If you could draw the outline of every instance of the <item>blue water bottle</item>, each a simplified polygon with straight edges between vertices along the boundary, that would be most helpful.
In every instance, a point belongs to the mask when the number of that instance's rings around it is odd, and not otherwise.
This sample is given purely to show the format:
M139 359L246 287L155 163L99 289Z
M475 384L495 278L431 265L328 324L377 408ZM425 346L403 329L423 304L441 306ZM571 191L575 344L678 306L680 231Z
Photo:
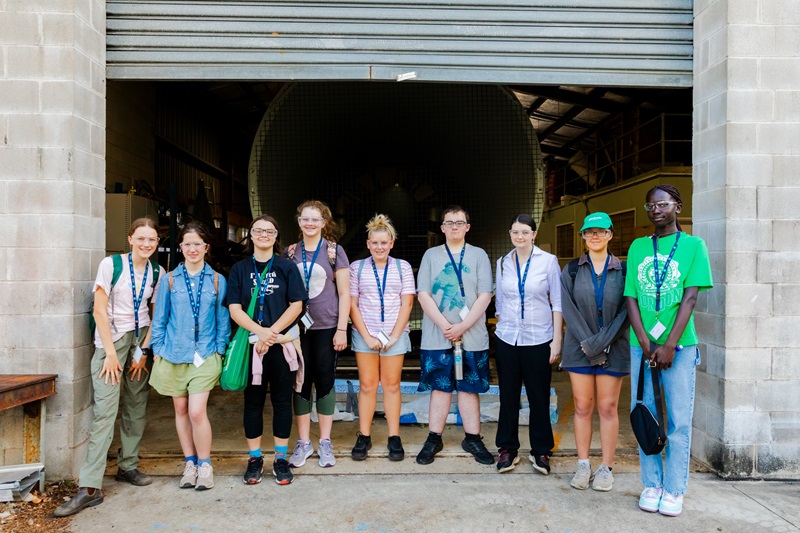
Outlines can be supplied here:
M554 387L551 387L550 392L550 400L549 409L550 421L552 425L557 424L559 415L558 410L557 399L557 395Z

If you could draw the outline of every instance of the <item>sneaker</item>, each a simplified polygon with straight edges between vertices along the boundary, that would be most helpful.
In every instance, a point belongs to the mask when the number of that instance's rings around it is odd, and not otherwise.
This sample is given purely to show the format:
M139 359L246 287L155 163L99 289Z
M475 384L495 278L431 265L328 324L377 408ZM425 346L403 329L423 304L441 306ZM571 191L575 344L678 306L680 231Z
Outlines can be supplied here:
M441 438L434 440L429 436L426 440L416 458L416 463L423 465L431 464L435 460L435 455L443 449L443 443Z
M488 451L483 443L483 436L478 440L470 440L464 439L461 444L463 450L472 454L477 462L481 464L488 465L494 464L494 456Z
M549 457L548 455L541 455L535 456L533 454L529 455L529 459L534 469L544 475L549 475L550 472Z
M207 490L213 488L214 484L213 469L210 463L203 463L198 467L197 482L196 480L195 490Z
M504 449L500 449L498 457L496 466L499 473L507 472L514 469L516 464L520 461L516 451L512 451Z
M607 465L602 464L593 474L592 489L596 491L607 492L612 489L614 479L611 470Z
M289 462L286 459L281 458L274 460L273 467L273 474L275 477L277 485L289 485L293 480L293 474L291 470Z
M362 461L366 459L368 450L372 448L371 437L367 435L363 435L359 431L356 442L351 452L352 459L358 461Z
M570 484L573 488L580 490L586 490L589 486L592 476L591 464L579 463L578 468L571 481Z
M662 488L658 488L650 487L652 488L647 488L641 493L638 504L640 509L647 512L657 512L659 509L660 502L662 498L663 490Z
M288 462L291 467L302 467L306 461L314 452L313 448L310 441L306 442L302 440L298 440L293 452Z
M184 488L194 488L196 484L197 480L198 472L198 467L193 461L189 461L185 463L185 467L180 483L179 487L183 489Z
M658 506L658 512L663 515L674 517L679 516L682 511L682 507L684 496L682 495L674 495L664 490Z
M245 484L251 485L260 483L262 479L263 465L263 457L253 457L251 456L248 461L247 468L243 478L244 485Z
M402 446L401 439L399 436L389 436L388 439L387 450L388 448L388 456L389 460L394 461L402 461L404 458L404 450Z
M335 465L336 461L333 451L331 441L328 439L324 439L319 442L318 450L317 450L319 457L319 466L324 468L325 467L331 467Z

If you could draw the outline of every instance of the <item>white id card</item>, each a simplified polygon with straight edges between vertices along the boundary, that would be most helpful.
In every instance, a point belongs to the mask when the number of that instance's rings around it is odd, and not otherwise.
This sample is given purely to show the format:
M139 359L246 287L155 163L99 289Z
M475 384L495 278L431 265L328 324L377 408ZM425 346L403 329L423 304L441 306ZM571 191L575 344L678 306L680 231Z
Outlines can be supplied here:
M313 319L309 313L307 313L302 317L301 321L303 325L304 325L306 329L310 329L313 324L314 324L314 320Z
M194 358L193 363L198 369L204 362L204 360L197 351L194 354Z
M376 338L381 342L383 346L385 346L390 342L390 338L382 331L381 331L377 334Z
M259 340L257 335L253 333L251 333L248 338L250 344L254 344L258 342L258 340Z
M143 354L141 347L137 345L133 353L133 358L134 362L138 364L142 358Z
M462 320L466 320L466 318L470 311L469 307L466 304L459 312L459 316Z
M666 330L666 326L665 326L658 320L655 325L650 329L649 333L654 339L658 339Z

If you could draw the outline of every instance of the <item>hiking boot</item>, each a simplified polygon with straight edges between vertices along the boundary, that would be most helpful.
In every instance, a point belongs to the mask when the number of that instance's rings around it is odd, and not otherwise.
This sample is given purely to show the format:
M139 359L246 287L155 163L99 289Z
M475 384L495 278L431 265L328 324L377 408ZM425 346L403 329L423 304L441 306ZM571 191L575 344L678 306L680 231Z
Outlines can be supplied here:
M483 437L478 440L474 440L464 439L461 444L463 450L472 454L477 462L481 464L488 465L494 464L494 457L486 448L482 441Z
M137 469L126 471L121 470L123 469L119 469L115 476L115 480L129 483L135 486L144 486L152 484L152 478Z
M399 436L389 436L388 439L387 450L388 448L388 456L389 460L394 461L402 461L404 458L404 450L402 446L401 439Z
M674 517L676 517L680 515L682 511L682 507L684 496L682 495L674 495L664 490L658 508L658 512L663 515Z
M293 480L293 476L288 460L281 458L277 458L273 464L273 474L275 477L276 483L280 485L289 485Z
M647 512L655 512L659 511L659 507L662 497L663 489L651 487L644 489L640 496L639 503L638 505L640 509Z
M416 457L416 461L418 464L425 465L431 464L435 460L435 455L443 449L443 443L441 438L435 440L429 435L422 447L422 448Z
M198 468L196 464L192 461L186 461L185 467L179 486L181 488L194 488L196 484L198 472Z
M532 464L533 468L544 475L549 475L550 471L549 456L545 454L541 455L535 455L534 456L532 452L530 456L529 454L529 459Z
M589 486L592 476L591 464L579 463L577 470L569 484L574 488L580 490L586 490Z
M331 467L336 464L336 460L333 452L331 440L327 439L322 439L324 440L320 440L317 452L319 456L319 466L324 468L325 467Z
M89 494L89 488L80 488L76 495L71 499L57 508L53 514L56 517L64 517L76 514L85 508L98 505L103 502L104 498L102 490L95 488L93 494Z
M352 459L358 461L362 461L366 459L368 450L372 448L371 437L367 435L363 435L359 431L356 442L351 452Z
M195 490L207 490L214 487L213 469L210 463L204 463L199 465Z
M302 467L306 461L314 452L313 448L310 441L306 442L299 439L289 460L289 465L293 467Z
M260 483L262 479L263 465L263 457L253 457L251 456L248 461L247 468L243 478L244 485L245 484L251 485Z
M520 461L516 450L512 451L504 449L500 449L499 453L496 466L499 473L507 472L514 469L516 464Z
M613 486L613 475L610 468L606 465L602 464L593 474L592 489L596 491L607 492L611 490Z

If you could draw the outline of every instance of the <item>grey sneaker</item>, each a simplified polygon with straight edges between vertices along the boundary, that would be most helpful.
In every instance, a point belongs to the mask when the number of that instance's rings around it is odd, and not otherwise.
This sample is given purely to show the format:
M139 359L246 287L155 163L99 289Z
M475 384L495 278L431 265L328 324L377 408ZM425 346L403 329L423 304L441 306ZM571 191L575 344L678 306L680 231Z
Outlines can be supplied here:
M325 467L331 467L335 465L336 461L332 448L332 442L328 439L323 439L325 440L320 440L317 452L319 456L319 466L324 468Z
M198 468L196 464L192 461L188 461L185 465L183 475L180 481L180 488L194 488L196 484L197 480L198 472Z
M197 480L195 487L196 490L206 490L210 489L214 486L213 469L210 463L204 463L198 467L198 471Z
M306 442L299 439L289 460L289 465L293 467L302 467L306 461L314 452L313 448L310 442Z
M613 475L608 466L601 464L601 466L593 473L592 490L606 492L612 490L613 484Z
M578 468L571 481L570 484L573 488L580 490L586 490L589 486L592 476L591 466L588 464L579 463Z

